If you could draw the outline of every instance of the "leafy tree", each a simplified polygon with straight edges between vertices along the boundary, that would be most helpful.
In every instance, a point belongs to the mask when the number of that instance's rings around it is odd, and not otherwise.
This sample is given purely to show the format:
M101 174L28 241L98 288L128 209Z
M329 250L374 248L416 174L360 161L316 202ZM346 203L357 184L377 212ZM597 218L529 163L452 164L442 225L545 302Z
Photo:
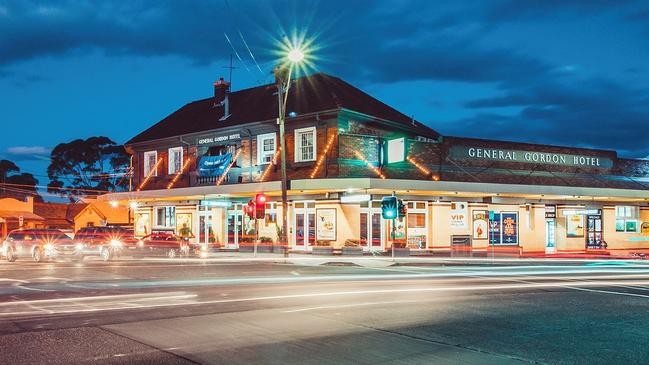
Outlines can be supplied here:
M7 160L0 160L0 196L7 197L11 197L19 199L23 199L27 196L33 196L36 201L43 201L42 197L38 194L37 189L38 181L31 173L19 173L20 169L14 162Z
M87 139L77 139L70 142L57 145L51 152L51 162L47 170L50 181L48 185L49 191L65 196L66 194L72 201L75 196L82 196L96 194L107 191L124 191L128 186L128 179L127 172L130 158L123 146L118 145L107 137L91 137Z

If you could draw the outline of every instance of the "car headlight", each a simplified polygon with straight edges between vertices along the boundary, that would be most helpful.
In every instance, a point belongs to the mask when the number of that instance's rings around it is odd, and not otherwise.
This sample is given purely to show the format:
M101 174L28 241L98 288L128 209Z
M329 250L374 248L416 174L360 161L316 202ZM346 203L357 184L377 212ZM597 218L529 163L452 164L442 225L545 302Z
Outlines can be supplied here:
M142 246L143 248L144 244L143 240L138 240L137 245L137 246L141 248Z
M110 241L111 246L116 247L122 247L122 245L123 245L121 241L114 239Z
M84 248L84 244L82 243L77 243L76 245L76 249L78 250L82 250Z
M52 250L54 247L52 243L46 243L44 246L45 250Z

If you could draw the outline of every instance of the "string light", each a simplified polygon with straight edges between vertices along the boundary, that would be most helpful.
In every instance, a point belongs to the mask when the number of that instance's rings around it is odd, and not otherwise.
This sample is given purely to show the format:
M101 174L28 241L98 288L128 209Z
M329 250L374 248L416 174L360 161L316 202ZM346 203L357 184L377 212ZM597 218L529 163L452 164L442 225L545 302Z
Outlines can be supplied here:
M171 181L167 186L167 190L172 188L189 165L192 159L192 156L189 156L181 168L175 175Z
M217 181L216 185L218 186L219 185L223 182L232 166L233 166L241 152L241 149L238 149L231 162L221 176L219 178Z
M260 182L263 182L269 173L272 167L276 164L280 154L281 148L280 146L275 153L271 162L266 168L263 173L260 179Z
M362 160L372 171L382 179L384 179L386 178L384 174L377 168L368 161L360 152L356 151L354 151L354 152L358 158Z
M142 188L148 183L151 178L157 171L158 166L159 166L163 159L161 158L159 158L149 172L143 181L138 188L137 191L141 191Z
M329 138L324 150L320 157L319 157L317 162L313 170L310 175L310 178L313 179L319 170L324 161L325 158L329 150L333 144L334 139L336 135L337 134L332 134Z
M426 175L428 175L432 172L425 167L417 162L409 156L405 158L407 159L406 160L412 164L423 173Z

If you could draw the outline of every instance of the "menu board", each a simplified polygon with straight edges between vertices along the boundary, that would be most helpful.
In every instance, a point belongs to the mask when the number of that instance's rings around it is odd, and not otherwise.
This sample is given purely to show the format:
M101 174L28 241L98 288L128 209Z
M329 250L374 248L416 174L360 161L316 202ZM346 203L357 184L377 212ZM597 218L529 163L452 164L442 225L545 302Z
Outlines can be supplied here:
M336 208L322 208L320 209L316 209L316 240L332 241L336 240Z
M566 216L566 227L567 237L584 237L584 215L580 214L574 214Z

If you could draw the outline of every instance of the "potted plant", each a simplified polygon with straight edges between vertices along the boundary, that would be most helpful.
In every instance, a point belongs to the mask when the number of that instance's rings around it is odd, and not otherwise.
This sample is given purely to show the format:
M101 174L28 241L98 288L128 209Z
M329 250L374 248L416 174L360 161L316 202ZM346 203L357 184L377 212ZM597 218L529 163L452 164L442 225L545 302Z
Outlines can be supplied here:
M269 253L272 252L273 248L273 242L272 238L265 236L261 236L263 237L259 237L259 241L257 244L257 252L265 253Z
M282 253L282 254L286 252L288 248L288 244L285 242L279 242L281 240L282 236L282 229L279 224L275 221L276 231L278 242L274 244L271 250L275 253Z
M394 252L394 256L397 257L406 257L410 255L410 249L407 245L405 241L406 240L396 240L394 241L393 242Z
M312 248L312 254L315 255L333 255L333 248L330 241L321 240L317 240L315 244Z
M363 255L363 251L360 240L354 239L346 239L342 248L342 255L347 256L361 256Z

